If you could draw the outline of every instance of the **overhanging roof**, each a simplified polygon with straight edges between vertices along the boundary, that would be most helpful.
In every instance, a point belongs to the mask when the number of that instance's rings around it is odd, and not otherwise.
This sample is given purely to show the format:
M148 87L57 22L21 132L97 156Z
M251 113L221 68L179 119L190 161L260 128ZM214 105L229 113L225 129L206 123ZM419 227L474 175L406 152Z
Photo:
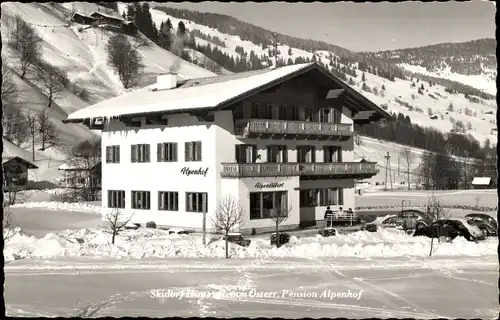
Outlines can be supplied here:
M255 94L303 74L310 72L317 72L332 88L331 92L325 98L337 98L342 95L344 105L354 112L372 119L378 120L384 118L391 120L392 116L316 63L292 65L274 69L253 71L224 76L220 76L188 80L181 85L174 89L153 91L151 86L103 101L70 114L65 122L81 122L87 119L103 117L108 118L124 116L139 116L153 113L178 112L185 112L197 110L213 110L222 108L242 100Z
M26 164L27 168L30 169L38 169L38 167L30 162L20 157L16 156L14 157L2 157L2 164L5 164L13 160L17 160L19 162Z

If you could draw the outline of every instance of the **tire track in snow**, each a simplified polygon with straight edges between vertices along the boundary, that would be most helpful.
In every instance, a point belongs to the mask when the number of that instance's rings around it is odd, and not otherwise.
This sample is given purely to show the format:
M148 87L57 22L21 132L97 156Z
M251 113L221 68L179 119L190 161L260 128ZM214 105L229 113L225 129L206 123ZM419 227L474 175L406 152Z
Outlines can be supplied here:
M401 301L413 308L414 311L421 310L422 312L417 313L421 316L424 315L431 318L445 318L431 311L429 311L419 306L397 294L372 283L366 281L362 279L356 278L352 278L346 275L338 270L333 266L325 259L322 261L328 265L328 272L332 271L341 277L346 279L353 280L364 285L367 285L378 291L380 291L391 296L397 300ZM380 302L382 302L393 305L395 307L399 306L387 298ZM358 289L362 290L363 286L354 284ZM379 300L378 296L376 299Z

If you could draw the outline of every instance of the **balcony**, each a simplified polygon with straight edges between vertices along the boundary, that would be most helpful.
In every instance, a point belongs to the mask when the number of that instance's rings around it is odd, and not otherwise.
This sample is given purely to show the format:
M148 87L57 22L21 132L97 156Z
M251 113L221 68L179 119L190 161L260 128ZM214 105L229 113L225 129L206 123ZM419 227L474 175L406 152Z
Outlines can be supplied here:
M352 124L340 124L300 121L273 120L267 119L240 119L235 121L235 134L247 138L260 138L293 139L322 140L347 140L353 135Z
M221 176L227 178L261 177L298 176L310 179L316 179L328 177L343 178L368 178L376 175L379 171L376 167L376 162L341 162L337 163L222 163L222 169Z

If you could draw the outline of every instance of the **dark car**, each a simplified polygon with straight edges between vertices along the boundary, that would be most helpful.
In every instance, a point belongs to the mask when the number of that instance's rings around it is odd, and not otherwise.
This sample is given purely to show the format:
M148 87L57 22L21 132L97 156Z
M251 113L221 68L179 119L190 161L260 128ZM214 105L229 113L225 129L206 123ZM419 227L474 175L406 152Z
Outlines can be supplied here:
M364 225L363 224L362 229L363 231L374 232L376 232L378 229L377 225L373 223L369 223Z
M280 242L279 240L280 246L286 243L288 243L291 237L291 235L287 233L283 232L280 232L279 234L280 238ZM272 233L274 234L271 234L270 241L271 245L276 245L276 233Z
M492 217L486 214L480 213L472 213L465 216L466 219L471 221L475 223L483 233L486 236L497 236L498 225L495 219Z
M232 233L228 234L228 241L239 245L242 246L249 246L251 242L252 241L248 239L244 239L242 235L238 233ZM222 238L222 240L225 240L225 234Z
M417 230L421 228L429 226L432 222L432 217L427 213L423 211L414 209L408 209L406 210L402 210L398 215L399 220L404 230L413 229Z
M469 241L484 240L485 238L481 231L479 229L474 223L470 221L465 219L456 218L454 219L447 219L439 220L426 227L423 227L415 231L414 236L426 236L430 238L446 237L447 238L454 239L459 236L463 236Z

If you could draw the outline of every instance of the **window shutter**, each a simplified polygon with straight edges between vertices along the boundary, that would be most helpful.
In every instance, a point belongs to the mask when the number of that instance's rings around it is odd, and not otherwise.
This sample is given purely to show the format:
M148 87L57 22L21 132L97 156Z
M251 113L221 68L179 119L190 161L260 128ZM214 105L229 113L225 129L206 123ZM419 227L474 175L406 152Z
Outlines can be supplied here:
M287 147L285 146L283 146L282 151L282 162L284 163L288 162L288 158Z
M149 162L151 161L150 158L150 144L149 144L145 145L146 152L144 153L146 153L145 156L146 157L145 162Z
M199 141L195 143L195 160L197 161L201 161L202 159L202 143L203 142Z
M343 194L343 188L339 188L338 190L339 204L342 205L344 204L343 197L344 199Z
M120 163L120 146L115 146L114 151L114 160L116 163Z
M172 146L172 156L171 160L173 161L177 161L177 143L173 143Z
M192 143L188 142L185 142L185 161L189 161L191 160L189 154L190 156L190 144Z
M236 146L235 144L235 158L237 163L241 163L242 162L241 155L241 145L237 144Z
M112 162L112 147L108 146L106 148L106 163L108 163Z
M202 193L202 212L207 212L207 193Z
M137 162L137 145L132 145L131 148L131 162Z
M157 162L162 162L163 160L163 150L162 145L163 144L159 143L157 145Z

